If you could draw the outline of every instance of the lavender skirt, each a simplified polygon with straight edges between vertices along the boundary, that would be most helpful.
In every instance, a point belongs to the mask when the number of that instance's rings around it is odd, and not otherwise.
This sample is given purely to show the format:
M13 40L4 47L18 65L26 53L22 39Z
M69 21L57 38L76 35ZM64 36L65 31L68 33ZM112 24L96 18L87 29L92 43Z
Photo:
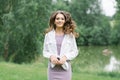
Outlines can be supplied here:
M50 62L48 65L48 80L71 80L71 76L72 74L71 70L71 66L70 62L68 62L69 68L68 70L64 70L60 65L58 67L58 65L53 68L50 67Z

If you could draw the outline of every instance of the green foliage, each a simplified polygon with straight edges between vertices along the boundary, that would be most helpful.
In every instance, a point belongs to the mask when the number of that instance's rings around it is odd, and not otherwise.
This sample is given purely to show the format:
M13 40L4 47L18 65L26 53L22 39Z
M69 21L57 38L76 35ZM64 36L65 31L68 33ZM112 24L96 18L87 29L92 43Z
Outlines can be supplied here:
M120 44L120 39L119 41L120 37L120 33L119 35L120 29L120 0L116 0L117 4L117 8L116 6L117 10L117 11L115 15L114 16L114 26L112 30L111 37L112 41L111 42L112 44L116 44L116 45Z
M78 29L79 34L80 32L80 37L76 39L78 40L77 41L78 45L107 45L111 42L109 42L110 32L110 27L111 29L109 22L109 18L103 15L102 16L100 5L100 1L98 0L89 0L91 1L85 0L74 0L72 4L71 2L70 9L70 11L78 26L76 27L80 27Z
M112 20L101 13L100 2L99 0L71 0L71 2L70 2L66 0L57 0L57 2L52 4L52 0L5 0L0 0L1 5L0 6L0 56L3 56L4 60L11 61L19 63L26 62L30 62L34 60L42 51L44 35L43 34L46 27L48 27L48 23L51 12L55 11L56 10L62 10L69 11L71 14L77 25L77 27L76 31L81 34L79 38L77 38L77 44L78 46L83 45L101 45L118 44L120 43L119 38L120 40L120 34L119 36L120 28L120 8L119 6L120 4L119 0L115 0L117 1L117 12L114 17L113 19L115 19L114 22L113 27L110 26L109 21Z
M7 14L3 14L2 19L4 24L3 27L4 27L3 29L4 33L5 31L3 41L2 43L6 46L4 46L5 52L3 54L5 55L5 59L7 60L11 60L18 63L27 62L31 62L38 54L39 56L39 52L41 52L42 46L40 42L38 41L42 41L43 43L43 32L46 26L49 26L45 23L48 23L48 18L49 10L47 10L51 7L47 5L51 3L52 2L45 0L25 0L19 1L12 2L11 6L12 8ZM41 4L45 3L44 4L44 5ZM39 45L41 46L38 46Z
M78 32L80 33L80 37L78 38L77 39L78 46L83 45L109 45L110 43L110 33L111 35L110 31L111 31L109 22L105 20L103 21L101 22L103 23L98 23L101 25L97 26L87 27L83 25L78 26Z
M112 32L111 35L110 39L111 37L111 43L117 45L119 45L120 43L120 33L119 35L120 29L120 24L116 25L115 25L111 32Z
M66 0L67 1L63 0L57 0L57 2L53 3L52 6L52 11L56 10L54 11L58 10L62 10L69 11L70 2L69 2Z
M73 3L71 3L69 12L70 10L71 13L73 17L77 23L78 25L82 25L81 24L86 26L89 27L96 25L99 21L100 16L99 18L101 12L100 5L99 6L100 2L97 0L89 0L91 1L87 0L74 0Z

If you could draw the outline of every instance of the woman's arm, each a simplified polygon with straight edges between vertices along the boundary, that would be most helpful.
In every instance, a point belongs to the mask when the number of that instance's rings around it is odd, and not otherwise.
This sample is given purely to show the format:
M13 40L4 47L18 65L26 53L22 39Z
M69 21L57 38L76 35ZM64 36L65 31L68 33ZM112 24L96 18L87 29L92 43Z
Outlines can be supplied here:
M67 60L71 60L75 58L78 54L78 51L76 41L74 36L73 35L71 42L71 48L70 52L65 54L65 55L67 59Z
M46 34L44 39L43 50L43 56L47 58L51 58L49 57L53 54L51 53L50 53L49 49L48 45L49 47L48 42L49 38L48 34Z

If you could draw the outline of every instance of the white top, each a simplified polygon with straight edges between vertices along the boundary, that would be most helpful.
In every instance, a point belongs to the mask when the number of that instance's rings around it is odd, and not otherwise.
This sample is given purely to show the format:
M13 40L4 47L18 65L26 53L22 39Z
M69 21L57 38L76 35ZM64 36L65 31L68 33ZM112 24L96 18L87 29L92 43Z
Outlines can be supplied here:
M43 56L47 58L50 58L51 55L55 55L60 57L65 56L67 57L67 60L71 60L75 58L78 54L78 51L75 38L74 35L70 34L65 34L61 47L60 55L58 55L57 50L56 42L55 35L55 31L53 30L49 32L45 35L44 43L43 52Z

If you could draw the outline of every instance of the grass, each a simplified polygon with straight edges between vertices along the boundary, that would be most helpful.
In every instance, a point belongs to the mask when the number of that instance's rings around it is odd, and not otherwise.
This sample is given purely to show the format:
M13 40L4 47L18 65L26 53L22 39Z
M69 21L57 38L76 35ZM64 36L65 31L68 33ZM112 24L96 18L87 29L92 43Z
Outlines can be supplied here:
M46 69L42 63L27 64L20 64L22 65L11 63L1 62L0 65L0 80L47 80L46 75Z
M77 74L79 73L74 73L73 76L73 80L119 80L120 78L116 77L112 77L108 76L98 75L98 73L92 73L94 74L90 73L81 73Z
M1 62L0 65L0 80L47 80L47 76L46 72L47 70L47 66L42 63L38 62L31 64L21 64L21 65L13 63ZM119 80L120 78L120 73L112 72L109 73L100 71L92 71L94 72L87 70L89 71L85 70L87 71L82 70L84 71L78 72L73 71L73 75L72 79L73 78L72 80Z
M109 63L109 58L111 57L107 56L103 56L102 54L102 50L106 47L81 47L80 52L78 57L72 61L72 72L73 70L72 80L120 80L120 71L116 72L105 72L103 69L105 65ZM16 64L14 63L1 61L0 64L0 80L47 80L47 59L45 59L42 57L40 57L40 59L33 63L25 64ZM119 56L120 49L119 49L120 47L108 47L109 49L113 51L113 55L119 60L120 60L120 54Z

